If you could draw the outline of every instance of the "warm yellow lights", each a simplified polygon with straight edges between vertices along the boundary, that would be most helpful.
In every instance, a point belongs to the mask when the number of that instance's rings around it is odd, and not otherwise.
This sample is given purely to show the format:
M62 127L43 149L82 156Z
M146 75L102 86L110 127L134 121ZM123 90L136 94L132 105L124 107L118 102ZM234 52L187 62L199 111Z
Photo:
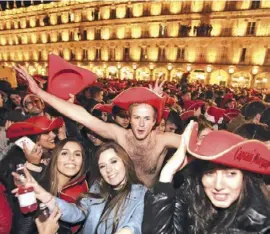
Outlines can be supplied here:
M255 67L252 68L252 74L255 75L258 73L259 69L256 65Z
M235 70L234 67L229 67L228 72L229 74L233 74Z
M187 64L186 70L189 72L191 71L192 67L192 65L191 64Z
M209 64L206 68L206 72L211 73L212 71L212 66L210 65Z

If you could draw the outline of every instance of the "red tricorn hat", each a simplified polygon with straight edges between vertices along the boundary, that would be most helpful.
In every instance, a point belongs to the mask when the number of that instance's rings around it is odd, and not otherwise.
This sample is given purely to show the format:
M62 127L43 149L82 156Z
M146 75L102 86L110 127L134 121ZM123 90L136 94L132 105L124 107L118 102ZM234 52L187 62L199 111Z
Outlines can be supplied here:
M166 120L167 120L170 113L170 109L165 107L165 110L164 108L162 118Z
M265 174L270 175L270 151L264 143L260 141L256 140L248 140L240 136L230 132L222 130L220 131L212 131L204 137L202 141L198 145L198 125L196 122L193 127L192 131L187 147L187 149L190 154L198 159L211 161L212 162L234 168L236 168L260 174Z
M195 116L195 111L194 110L191 110L183 112L180 116L181 120L183 120L183 121Z
M225 112L225 109L223 109L213 106L212 106L208 108L204 115L205 118L209 121L215 124L221 124L223 120Z
M112 111L113 105L111 104L101 104L100 103L96 104L93 108L93 109L100 110L102 112L112 113Z
M91 85L97 79L97 75L94 73L85 69L76 66L66 61L60 57L50 53L49 58L49 67L48 88L48 92L58 97L66 100L70 98L69 95L70 94L76 95L85 88Z
M240 110L236 109L226 109L225 111L224 118L228 121L230 121L235 118L241 113Z
M205 104L205 102L200 100L188 100L190 101L185 101L184 103L184 107L186 111L191 110L196 110L201 107Z
M155 93L149 89L144 87L133 87L135 88L130 88L122 92L113 99L113 104L118 106L124 109L128 110L128 109L131 104L138 103L143 103L148 104L155 108L157 112L157 123L159 123L162 118L164 106L165 106L165 99Z
M60 117L53 120L48 119L46 116L36 116L31 118L30 118L22 122L18 122L11 125L7 130L7 136L9 139L16 138L24 136L35 135L49 132L62 126L64 122L62 118Z

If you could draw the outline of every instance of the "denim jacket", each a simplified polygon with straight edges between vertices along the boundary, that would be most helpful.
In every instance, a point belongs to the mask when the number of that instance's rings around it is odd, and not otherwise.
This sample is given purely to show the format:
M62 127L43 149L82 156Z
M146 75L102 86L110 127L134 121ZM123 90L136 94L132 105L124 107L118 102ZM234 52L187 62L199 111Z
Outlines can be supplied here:
M101 217L106 203L103 199L94 198L88 197L90 198L83 198L81 202L82 208L88 211L87 218L85 213L74 204L70 204L58 198L56 200L62 214L61 219L66 222L72 223L76 223L86 219L82 234L111 234L114 217L114 209L109 215L107 221L107 225L103 222L98 226ZM132 230L134 234L141 234L141 228L143 216L144 208L144 196L147 188L142 185L134 184L128 197L123 209L122 214L119 218L116 232L123 228L128 228ZM90 192L95 192L99 190L95 185L90 188ZM106 232L106 225L108 230ZM96 231L97 225L98 229Z

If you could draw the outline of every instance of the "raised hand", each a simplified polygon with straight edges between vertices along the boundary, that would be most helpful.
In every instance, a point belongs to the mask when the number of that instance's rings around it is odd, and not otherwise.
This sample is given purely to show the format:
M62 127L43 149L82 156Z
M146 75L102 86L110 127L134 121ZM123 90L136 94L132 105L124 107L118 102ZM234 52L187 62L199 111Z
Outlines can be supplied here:
M150 84L149 85L149 89L156 93L157 95L162 96L163 92L163 86L165 82L165 80L161 80L163 81L159 84L159 81L161 77L156 79L154 87Z
M35 164L39 164L43 153L43 151L42 147L37 144L35 144L34 148L31 150L29 150L26 144L27 143L23 143L23 151L28 162Z
M18 65L13 67L17 73L19 77L28 82L28 85L30 89L33 92L31 93L37 94L40 89L40 88L36 82L30 74L26 72L24 68L20 65Z
M47 193L37 182L26 168L24 168L23 171L25 176L23 177L17 173L16 172L12 172L13 177L17 180L20 180L24 187L26 188L33 187L34 190L38 199L39 199L39 196L41 196L45 193ZM18 188L17 188L13 190L12 189L12 193L16 194L17 196Z
M170 158L166 164L162 169L159 181L166 183L167 182L171 182L175 173L180 170L187 165L188 161L188 160L186 156L187 145L189 141L194 124L194 121L191 121L186 128L182 136L180 145L174 155Z

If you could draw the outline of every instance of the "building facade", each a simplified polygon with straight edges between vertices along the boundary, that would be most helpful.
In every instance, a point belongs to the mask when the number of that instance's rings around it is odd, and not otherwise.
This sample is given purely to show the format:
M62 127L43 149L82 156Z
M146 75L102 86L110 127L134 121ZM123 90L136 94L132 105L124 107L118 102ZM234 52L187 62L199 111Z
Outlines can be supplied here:
M191 71L191 80L201 80L207 83L245 87L270 88L270 1L266 0L256 1L249 0L235 1L226 0L206 1L201 0L187 1L127 1L123 0L115 1L67 1L55 2L5 10L0 12L0 63L7 67L19 63L25 66L31 74L41 74L46 75L48 63L48 53L54 53L75 64L93 71L101 77L127 79L155 79L161 76L168 80L176 80L181 79L183 72Z

